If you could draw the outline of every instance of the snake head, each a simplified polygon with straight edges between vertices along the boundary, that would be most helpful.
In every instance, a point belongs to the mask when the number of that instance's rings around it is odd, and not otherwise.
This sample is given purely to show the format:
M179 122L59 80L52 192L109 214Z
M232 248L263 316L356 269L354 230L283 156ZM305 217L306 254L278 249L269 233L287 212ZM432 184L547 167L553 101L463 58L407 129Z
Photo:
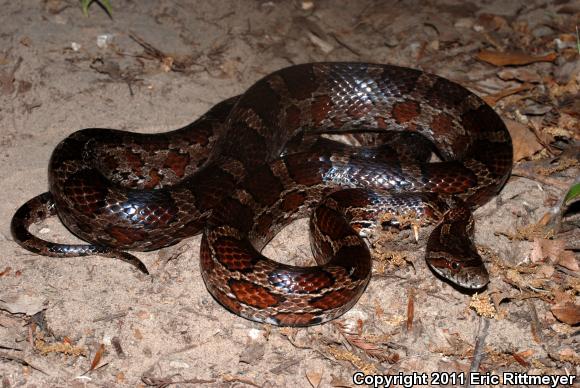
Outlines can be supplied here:
M464 288L474 290L484 288L489 282L489 275L480 256L476 253L470 257L452 256L445 252L438 252L428 252L426 260L430 268L436 273L452 283Z

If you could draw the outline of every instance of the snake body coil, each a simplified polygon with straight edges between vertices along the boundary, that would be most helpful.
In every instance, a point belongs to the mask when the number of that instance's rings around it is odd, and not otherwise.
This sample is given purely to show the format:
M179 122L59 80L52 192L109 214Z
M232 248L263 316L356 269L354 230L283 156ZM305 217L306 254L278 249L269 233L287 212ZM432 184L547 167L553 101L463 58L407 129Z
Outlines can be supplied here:
M204 231L201 247L201 270L209 292L227 309L246 318L279 325L304 326L324 322L345 313L358 299L371 277L371 256L361 234L372 232L385 219L395 220L411 217L422 225L438 223L427 241L426 261L434 271L458 286L475 289L486 286L489 277L472 241L473 225L471 210L497 194L511 172L512 152L511 138L499 116L477 96L451 81L413 69L362 63L313 63L289 67L270 74L251 86L245 94L221 102L192 124L172 132L150 135L95 128L76 131L55 148L49 167L50 193L41 194L18 209L11 223L14 240L27 249L48 256L64 257L96 254L121 258L147 271L137 259L123 250L154 250ZM293 220L311 214L312 247L318 267L297 267L276 263L259 252L280 229ZM55 244L41 240L28 232L29 225L56 213L68 228L91 245ZM321 133L348 134L363 141L366 147L352 147L315 136ZM441 161L428 162L433 150Z

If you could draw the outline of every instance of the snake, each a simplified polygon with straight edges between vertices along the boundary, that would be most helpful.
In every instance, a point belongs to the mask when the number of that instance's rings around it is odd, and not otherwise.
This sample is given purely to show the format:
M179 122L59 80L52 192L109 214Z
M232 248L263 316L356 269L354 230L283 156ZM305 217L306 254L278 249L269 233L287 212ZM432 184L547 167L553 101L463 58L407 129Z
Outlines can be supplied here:
M150 251L169 246L201 232L200 267L205 286L217 302L235 314L254 321L283 326L308 326L323 323L341 316L355 304L370 282L373 258L367 241L386 227L408 228L433 227L425 247L425 260L436 276L460 289L477 290L486 287L490 277L473 241L474 229L473 211L498 194L511 172L513 152L510 135L500 116L478 96L455 82L419 70L391 65L351 62L324 62L293 65L264 76L240 95L223 100L191 124L166 133L144 134L105 128L87 128L76 131L60 142L52 153L48 169L49 191L31 199L17 210L10 225L14 240L26 249L44 256L65 257L94 255L122 259L148 274L144 264L127 251ZM261 253L270 240L291 221L309 216L310 240L316 266L295 266L271 260ZM87 244L60 244L43 240L29 232L31 225L54 215Z

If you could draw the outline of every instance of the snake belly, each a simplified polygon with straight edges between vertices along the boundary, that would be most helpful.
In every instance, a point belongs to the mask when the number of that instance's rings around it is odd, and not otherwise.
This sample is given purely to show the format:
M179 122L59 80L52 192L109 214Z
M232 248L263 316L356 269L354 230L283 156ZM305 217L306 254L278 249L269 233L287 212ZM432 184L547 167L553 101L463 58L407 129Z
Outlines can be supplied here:
M369 282L371 271L371 254L361 235L380 227L381 219L413 216L421 225L436 224L427 242L426 260L432 270L453 284L474 290L485 286L490 279L473 242L473 210L497 194L510 174L512 163L512 140L500 117L478 97L454 82L410 68L365 63L310 63L283 68L259 80L242 95L221 102L192 124L171 132L148 135L102 128L83 129L70 135L56 147L49 164L49 191L23 205L12 218L13 239L27 249L43 255L60 257L96 254L117 257L142 267L126 250L152 250L171 245L202 231L201 271L208 290L219 303L234 313L251 320L279 325L308 326L337 318L355 304ZM311 243L317 266L299 267L274 262L259 252L290 221L310 215ZM40 239L27 230L31 224L56 213L68 229L91 244L83 245L54 244ZM322 133L361 135L372 133L378 145L354 148L318 137ZM433 150L440 161L428 162Z

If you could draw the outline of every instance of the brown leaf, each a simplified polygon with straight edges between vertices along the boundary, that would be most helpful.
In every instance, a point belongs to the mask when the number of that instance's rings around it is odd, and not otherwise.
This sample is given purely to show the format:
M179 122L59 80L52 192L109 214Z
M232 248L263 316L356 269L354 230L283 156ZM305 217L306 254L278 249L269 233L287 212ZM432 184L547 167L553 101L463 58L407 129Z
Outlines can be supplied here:
M512 353L512 356L521 366L528 367L530 366L530 363L526 360L522 354L523 353Z
M524 53L512 52L503 52L487 50L482 50L476 55L476 59L489 63L496 66L519 65L525 65L537 62L553 62L557 57L557 53L552 53L542 56L529 55Z
M100 345L96 353L91 364L90 371L94 370L99 364L104 353L104 348L105 350L104 344L100 344Z
M319 387L322 379L322 373L318 372L310 371L306 371L306 376L309 382L313 388L315 388Z
M537 275L539 275L545 279L551 278L554 272L555 271L553 266L549 265L542 265L540 266L539 266L536 272Z
M577 305L570 302L566 302L565 304L558 304L552 307L551 311L556 318L560 321L570 325L574 325L580 323L580 306Z
M504 120L512 138L514 150L514 154L513 158L515 162L531 156L540 151L543 147L537 140L535 135L529 130L527 126L516 121L507 119L508 120Z
M559 265L568 269L572 271L577 271L580 269L577 261L573 252L565 250L560 254L558 262Z
M534 263L542 261L546 261L552 264L558 264L573 271L577 271L579 268L573 252L564 250L566 245L565 240L553 240L537 238L534 241L533 249L530 255L530 260Z
M482 13L478 16L477 23L488 31L493 31L508 27L509 25L506 19L499 15L488 13Z
M523 68L506 68L508 69L503 69L496 74L501 80L508 81L517 80L517 81L533 83L537 83L541 82L542 78L536 71Z

